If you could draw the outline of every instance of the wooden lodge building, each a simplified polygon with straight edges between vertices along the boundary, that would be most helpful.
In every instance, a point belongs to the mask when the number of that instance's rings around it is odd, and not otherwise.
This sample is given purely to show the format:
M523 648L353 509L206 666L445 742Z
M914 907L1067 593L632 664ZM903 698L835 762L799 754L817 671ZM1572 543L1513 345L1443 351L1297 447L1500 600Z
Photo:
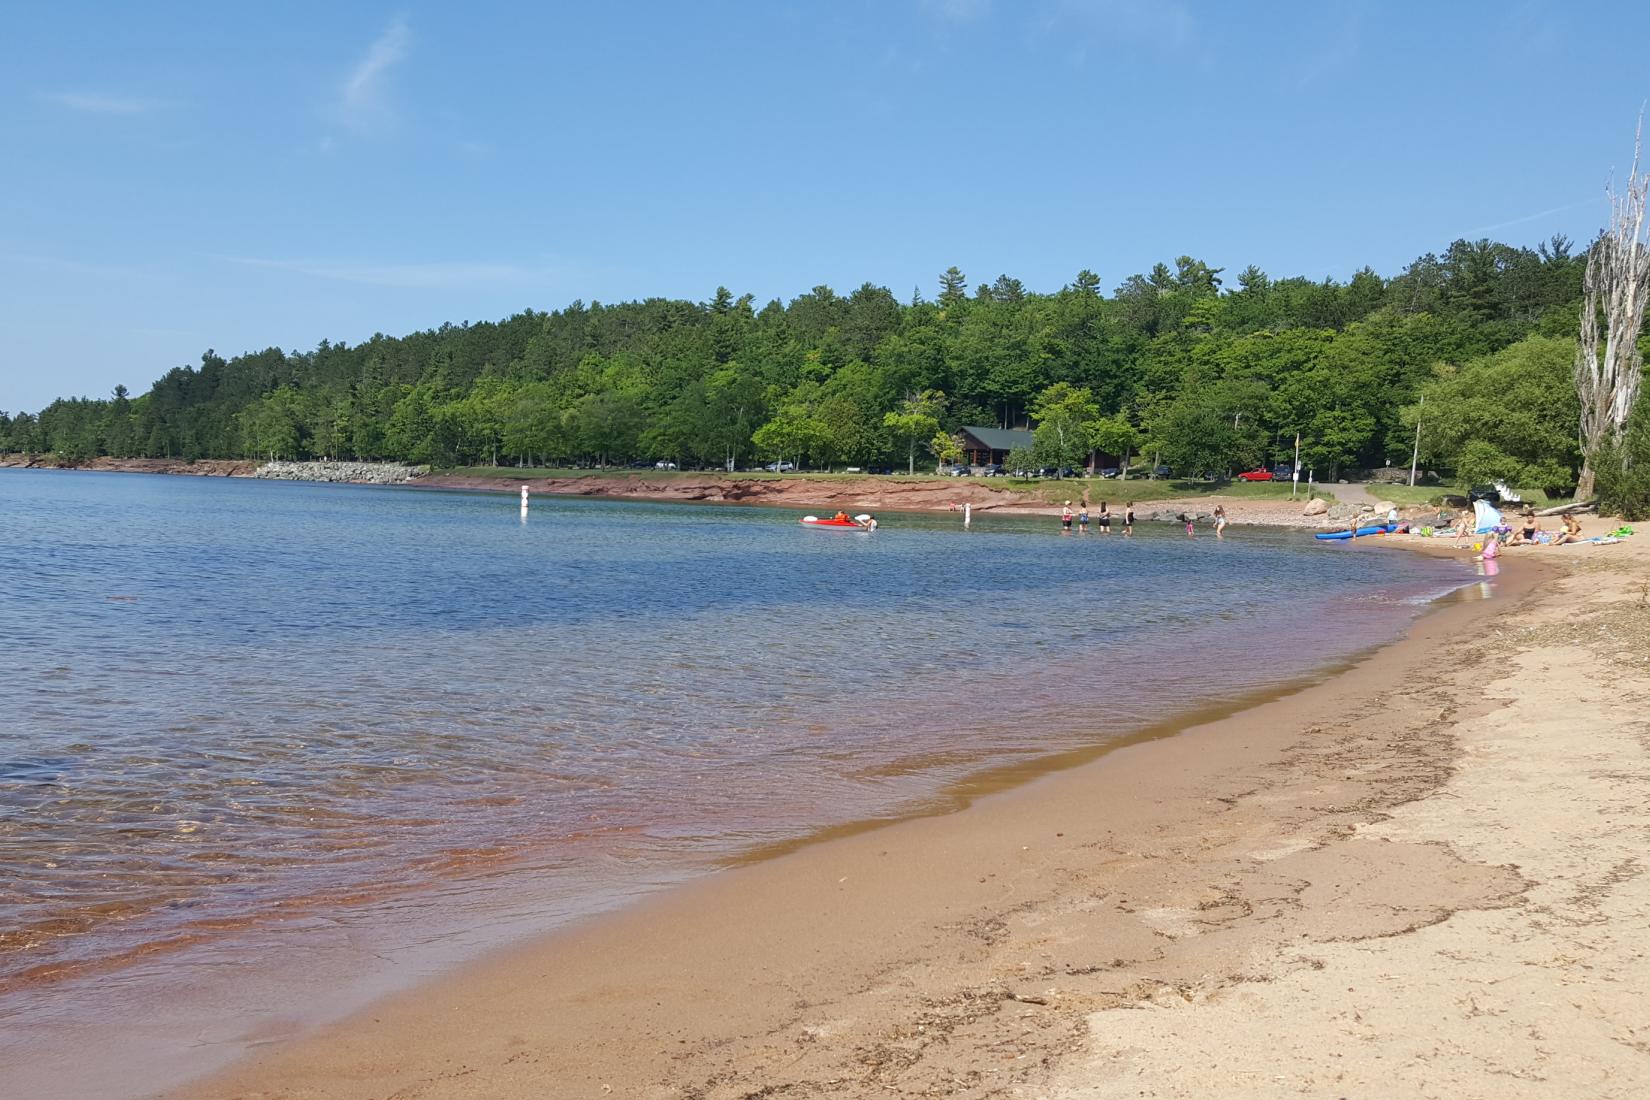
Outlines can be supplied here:
M1006 429L978 426L964 426L959 431L964 452L970 465L979 466L1006 462L1010 451L1023 447L1029 449L1033 441L1033 432L1028 429Z

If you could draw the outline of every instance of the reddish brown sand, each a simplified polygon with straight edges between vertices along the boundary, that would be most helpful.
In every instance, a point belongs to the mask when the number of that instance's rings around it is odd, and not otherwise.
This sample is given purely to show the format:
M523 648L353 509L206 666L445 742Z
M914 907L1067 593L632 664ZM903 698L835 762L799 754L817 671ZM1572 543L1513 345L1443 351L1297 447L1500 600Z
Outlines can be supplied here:
M229 1072L173 1096L299 1100L592 1097L1151 1096L1641 1096L1650 1082L1650 876L1645 876L1650 608L1642 543L1508 553L1496 600L1455 602L1421 621L1408 638L1317 686L975 801L962 811L841 837L739 868L475 965L314 1035L276 1037Z

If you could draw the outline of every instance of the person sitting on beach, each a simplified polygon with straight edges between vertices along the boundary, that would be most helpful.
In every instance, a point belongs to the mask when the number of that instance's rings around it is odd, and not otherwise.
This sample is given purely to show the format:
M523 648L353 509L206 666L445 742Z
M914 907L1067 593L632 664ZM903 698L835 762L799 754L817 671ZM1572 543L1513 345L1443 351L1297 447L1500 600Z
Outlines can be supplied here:
M1518 545L1535 544L1540 530L1540 525L1538 520L1532 512L1524 515L1520 526L1513 533L1507 545Z
M1581 541L1581 525L1578 519L1573 515L1565 515L1563 519L1563 529L1553 541L1553 545L1563 545Z

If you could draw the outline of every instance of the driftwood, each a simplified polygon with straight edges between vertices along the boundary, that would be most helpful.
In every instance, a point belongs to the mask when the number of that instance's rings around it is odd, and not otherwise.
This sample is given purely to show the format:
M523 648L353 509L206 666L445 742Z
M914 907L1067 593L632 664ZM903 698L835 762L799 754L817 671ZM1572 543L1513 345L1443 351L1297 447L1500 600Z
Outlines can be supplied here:
M1593 500L1552 507L1534 512L1538 516L1557 516L1575 514L1580 514L1597 511L1598 505L1598 500Z

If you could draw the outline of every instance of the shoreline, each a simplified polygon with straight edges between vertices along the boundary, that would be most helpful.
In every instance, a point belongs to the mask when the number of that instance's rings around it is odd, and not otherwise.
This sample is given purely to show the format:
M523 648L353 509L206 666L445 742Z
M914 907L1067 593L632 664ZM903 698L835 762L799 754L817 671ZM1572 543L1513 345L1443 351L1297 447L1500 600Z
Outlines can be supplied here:
M978 514L1058 515L1061 507L1036 490L996 486L990 479L891 475L739 477L716 472L655 474L649 471L616 471L559 476L487 477L433 473L386 485L391 488L515 495L525 486L534 494L554 497L675 503L734 504L786 508L840 508L897 512L951 512L968 503ZM1146 498L1132 502L1144 522L1154 513L1189 511L1201 514L1223 505L1235 524L1322 530L1327 519L1303 514L1305 500L1211 494ZM251 478L264 463L254 460L93 459L77 464L41 461L44 456L0 455L0 468ZM1105 484L1086 480L1074 490L1079 495L1086 489L1097 503ZM1047 480L1038 486L1044 491L1061 483ZM365 485L382 483L363 481L329 483ZM1333 494L1335 488L1318 485L1316 490ZM1418 514L1431 509L1404 509Z
M1503 599L1441 607L1418 620L1407 636L1316 685L1160 739L1107 751L1103 758L980 797L961 810L838 835L761 862L748 863L496 956L389 999L344 1023L266 1049L220 1075L167 1096L368 1096L403 1087L431 1096L647 1095L735 1096L783 1082L817 1095L852 1095L889 1087L982 1096L1011 1083L1049 1083L1057 1066L1082 1056L1095 1003L1154 1004L1187 925L1253 922L1256 902L1211 895L1191 907L1145 903L1140 896L1172 892L1161 858L1207 847L1198 837L1257 791L1287 783L1307 741L1349 712L1346 701L1401 694L1410 680L1427 680L1458 632L1515 620L1560 569L1519 564L1503 575ZM1450 771L1451 739L1425 736L1425 723L1370 735L1389 749L1425 742L1425 759L1398 764L1405 785L1384 784L1315 825L1334 834L1436 790ZM1410 907L1429 916L1368 934L1395 937L1474 906L1503 904L1519 885L1502 870L1451 867L1460 890ZM1312 861L1320 846L1287 843L1267 858L1273 871ZM1077 947L1098 937L1116 947L1109 959L1078 965ZM670 1035L676 1048L646 1057L634 1047L638 1036ZM988 1053L1007 1042L1018 1050L1008 1066L995 1065ZM1037 929L1065 921L1082 927L1049 937ZM1109 878L1118 889L1073 894ZM1427 894L1437 875L1422 875L1420 894Z

